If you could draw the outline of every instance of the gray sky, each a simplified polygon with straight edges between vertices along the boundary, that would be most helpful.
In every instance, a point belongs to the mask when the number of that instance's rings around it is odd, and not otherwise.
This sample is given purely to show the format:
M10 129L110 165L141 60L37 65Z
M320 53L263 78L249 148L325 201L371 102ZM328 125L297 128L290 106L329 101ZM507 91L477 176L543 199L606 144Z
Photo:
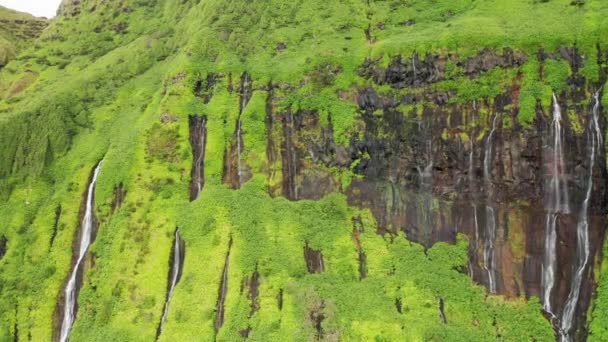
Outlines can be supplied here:
M44 16L48 18L54 17L57 9L61 0L0 0L0 5L13 9L24 12L28 12L36 16Z

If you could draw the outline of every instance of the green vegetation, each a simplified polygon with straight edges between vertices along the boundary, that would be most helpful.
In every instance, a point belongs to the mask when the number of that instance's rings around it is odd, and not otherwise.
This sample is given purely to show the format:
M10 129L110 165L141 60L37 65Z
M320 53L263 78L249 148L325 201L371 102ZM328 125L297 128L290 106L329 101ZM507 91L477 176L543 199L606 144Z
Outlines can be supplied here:
M48 23L46 19L34 17L28 14L19 12L0 6L0 67L3 67L23 49L27 47L36 38L37 38Z
M521 85L518 119L529 125L536 115L537 100L548 109L552 91L562 91L572 70L560 56L545 62L545 77L539 77L538 48L554 53L561 46L577 46L588 58L581 73L597 82L596 44L606 50L608 2L589 0L577 7L569 0L531 1L415 0L365 1L275 0L253 1L188 0L180 1L134 0L113 1L83 0L78 3L67 2L42 36L3 69L0 75L0 234L8 239L7 253L0 261L0 341L11 340L16 331L37 341L51 340L56 300L71 269L72 243L79 224L79 212L90 171L100 159L104 160L96 191L96 212L101 226L89 260L71 341L153 340L165 297L172 234L178 225L186 243L185 269L171 305L163 341L213 340L217 295L229 239L234 239L229 267L226 319L217 341L240 340L239 331L251 326L250 341L314 340L317 332L312 313L324 315L321 327L325 339L338 341L484 341L499 338L508 341L554 341L554 333L542 314L538 299L491 297L465 274L467 240L461 237L456 245L438 244L428 250L399 236L393 241L375 234L376 223L370 213L349 207L343 194L332 194L319 201L292 202L267 195L265 109L269 81L283 86L277 113L289 108L318 111L325 127L331 116L336 144L347 145L352 135L361 134L356 98L357 88L374 84L357 73L366 57L379 58L385 67L393 55L431 52L439 56L456 55L463 61L485 48L501 51L504 46L526 53L526 63L516 68L496 68L471 78L454 66L444 80L427 87L437 91L457 90L453 102L489 99ZM245 157L255 176L240 190L232 190L222 183L224 153L234 132L239 103L238 94L227 90L230 74L235 88L243 71L251 73L255 92L243 116ZM188 115L207 115L206 183L201 197L192 203L187 200L192 156L188 136ZM590 330L598 342L606 338L608 279L603 276L598 306ZM368 277L359 281L356 246L352 237L352 218L362 216L365 228L360 240L367 257ZM308 275L303 254L305 242L323 253L327 272ZM251 316L247 289L240 286L257 269L260 274L260 310ZM211 73L221 75L207 104L193 94L194 84ZM129 192L123 206L112 213L113 188L121 182ZM351 171L332 169L344 186L355 176ZM403 94L427 89L394 90L385 85L376 89ZM447 325L441 322L438 299L444 300ZM55 236L56 207L62 207ZM160 123L162 115L169 115L175 122ZM278 309L278 294L282 292L282 309ZM369 41L364 30L371 28Z

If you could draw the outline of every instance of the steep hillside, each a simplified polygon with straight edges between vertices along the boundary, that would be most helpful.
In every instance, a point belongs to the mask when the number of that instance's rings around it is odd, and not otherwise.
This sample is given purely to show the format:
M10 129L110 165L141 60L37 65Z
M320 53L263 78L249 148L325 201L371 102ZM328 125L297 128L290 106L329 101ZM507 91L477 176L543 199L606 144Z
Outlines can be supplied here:
M608 64L608 3L601 0L453 0L234 1L67 0L36 42L0 72L0 340L141 341L159 340L350 341L485 341L497 339L512 341L601 341L607 339L608 279L602 253L608 207L604 86Z
M26 13L19 12L0 6L0 67L3 67L23 49L29 46L33 40L35 40L48 25L48 21L44 18L37 18Z

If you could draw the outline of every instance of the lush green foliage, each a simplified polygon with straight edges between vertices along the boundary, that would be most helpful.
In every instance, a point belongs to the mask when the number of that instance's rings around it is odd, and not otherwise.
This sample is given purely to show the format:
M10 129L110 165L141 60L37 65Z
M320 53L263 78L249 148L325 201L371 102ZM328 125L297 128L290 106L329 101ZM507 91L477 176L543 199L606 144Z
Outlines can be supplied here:
M561 58L548 63L544 80L538 76L537 50L575 45L590 57L583 72L594 78L595 47L608 32L608 2L589 0L582 6L572 6L570 0L555 0L539 3L527 0L345 1L300 0L226 1L82 0L80 5L66 5L40 40L2 71L0 114L0 235L8 239L8 253L0 262L0 340L10 339L16 328L36 340L50 340L55 302L68 274L82 197L91 168L103 157L104 163L96 191L96 208L102 226L91 252L95 255L79 299L81 305L72 341L153 340L165 297L172 232L179 225L187 247L184 274L177 289L162 340L212 340L218 289L229 239L235 240L230 257L226 322L217 339L227 341L239 340L238 331L251 326L250 340L311 340L316 332L309 312L323 310L322 328L327 339L392 341L396 340L479 341L496 339L549 341L555 338L536 298L512 300L489 295L460 271L466 262L466 240L453 245L439 244L427 251L401 237L392 242L377 235L371 214L350 208L342 195L333 194L320 201L289 202L266 194L265 114L266 86L270 81L298 87L280 103L281 108L317 110L326 125L331 114L336 143L347 144L351 134L357 134L354 88L370 83L356 74L365 57L380 57L385 65L393 55L428 52L470 57L485 47L499 49L507 46L526 53L528 62L515 70L494 69L475 78L465 77L460 70L453 70L453 77L432 86L437 90L457 90L457 101L489 99L511 87L522 73L519 119L526 124L533 120L538 99L547 108L553 90L560 91L571 70ZM227 91L229 73L235 81L244 70L253 77L255 93L243 116L245 155L255 177L237 192L222 184L223 154L234 130L239 104L237 93ZM204 192L199 200L187 202L191 153L188 138L188 115L208 115ZM367 256L368 278L359 281L351 218L362 215L366 232L360 237ZM261 273L260 308L250 319L247 289L240 291L241 283L257 269ZM193 95L194 83L211 72L223 74L208 105ZM303 254L305 241L324 254L327 271L322 274L307 274ZM605 334L605 308L598 305L591 331L600 341ZM121 182L129 192L123 206L112 214L113 188ZM443 298L448 324L441 323L437 300ZM62 208L53 244L55 216L58 205ZM158 123L161 115L170 115L176 122ZM279 310L276 296L283 290L283 309ZM599 297L606 297L605 276ZM372 27L370 42L363 31ZM352 174L340 174L346 184ZM394 305L400 299L402 314Z

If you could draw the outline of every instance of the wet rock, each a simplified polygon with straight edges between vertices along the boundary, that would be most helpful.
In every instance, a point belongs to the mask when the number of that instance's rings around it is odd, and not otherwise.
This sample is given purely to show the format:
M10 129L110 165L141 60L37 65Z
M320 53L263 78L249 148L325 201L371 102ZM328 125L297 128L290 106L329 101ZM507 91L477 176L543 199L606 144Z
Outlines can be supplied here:
M204 171L207 134L207 127L206 129L207 120L206 116L198 117L200 116L189 116L189 133L190 137L189 139L192 151L193 160L191 174L191 180L189 192L191 201L196 199L200 195L205 183L205 175Z
M309 247L307 242L304 248L304 256L306 263L307 268L309 273L320 273L324 272L325 266L324 268L324 263L322 253Z
M487 72L497 67L510 68L521 66L526 60L525 55L521 52L515 52L509 48L504 48L501 56L494 51L489 49L485 49L477 55L468 59L464 64L464 71L466 75L478 75L482 72Z

